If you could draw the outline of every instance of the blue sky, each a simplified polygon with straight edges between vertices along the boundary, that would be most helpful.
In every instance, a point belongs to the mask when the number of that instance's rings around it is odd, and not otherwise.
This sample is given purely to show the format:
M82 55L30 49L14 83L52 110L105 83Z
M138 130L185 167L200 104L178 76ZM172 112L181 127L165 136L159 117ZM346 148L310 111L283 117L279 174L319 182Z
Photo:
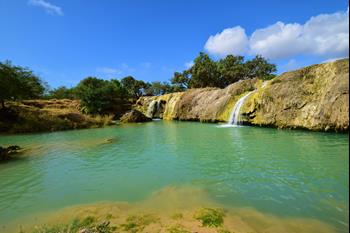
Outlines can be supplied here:
M278 65L278 72L284 71L336 58L349 56L348 1L344 0L321 1L317 0L301 1L268 1L172 0L44 0L0 0L0 18L2 25L0 40L0 61L10 60L15 64L26 66L32 69L53 87L62 85L73 86L87 76L96 76L102 78L121 78L128 75L147 81L166 81L170 79L174 71L183 71L201 51L208 52L215 60L230 53L244 55L249 58L257 53L262 54Z

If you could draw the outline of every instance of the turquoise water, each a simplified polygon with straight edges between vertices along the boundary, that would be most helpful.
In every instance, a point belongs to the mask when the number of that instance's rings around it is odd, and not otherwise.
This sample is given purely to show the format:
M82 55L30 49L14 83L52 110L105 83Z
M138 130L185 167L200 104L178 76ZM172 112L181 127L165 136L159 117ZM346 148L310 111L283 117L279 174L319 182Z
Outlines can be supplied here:
M220 128L216 125L186 122L168 122L158 121L145 124L135 124L105 128L29 135L0 136L0 145L16 144L29 149L23 158L11 162L0 164L0 225L27 215L60 208L76 204L103 201L141 201L155 191L168 186L187 185L202 187L216 201L228 206L241 207L252 207L264 213L273 214L284 217L303 217L319 219L335 226L338 232L348 232L349 200L349 161L348 150L349 146L347 134L321 133L248 127Z

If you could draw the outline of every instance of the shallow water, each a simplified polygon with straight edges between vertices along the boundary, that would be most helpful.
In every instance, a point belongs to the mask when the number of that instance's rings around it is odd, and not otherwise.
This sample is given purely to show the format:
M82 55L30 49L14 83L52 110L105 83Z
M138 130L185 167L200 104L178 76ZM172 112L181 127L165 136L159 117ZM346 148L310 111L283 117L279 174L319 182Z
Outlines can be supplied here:
M116 201L139 202L148 198L156 191L169 187L194 187L200 189L214 202L230 208L252 208L262 213L283 218L306 218L319 220L335 227L338 232L348 232L349 200L349 179L348 134L321 133L246 127L217 127L217 125L185 122L172 122L156 121L145 124L135 124L105 128L30 135L0 136L0 145L17 144L28 149L21 159L0 165L0 225L5 226L10 222L26 216L56 210L73 205L94 203L104 201Z

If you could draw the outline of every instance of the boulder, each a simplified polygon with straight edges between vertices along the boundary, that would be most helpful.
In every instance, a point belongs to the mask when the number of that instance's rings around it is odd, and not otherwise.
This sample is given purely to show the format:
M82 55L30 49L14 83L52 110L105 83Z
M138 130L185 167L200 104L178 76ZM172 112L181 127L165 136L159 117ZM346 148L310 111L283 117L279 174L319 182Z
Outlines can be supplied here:
M122 123L126 123L143 122L147 122L152 121L152 119L146 116L141 112L137 110L134 109L126 113L120 118L120 122Z
M22 148L16 145L12 145L14 146L2 147L0 145L0 162L2 161L6 161L12 159L14 154L20 153L19 152Z

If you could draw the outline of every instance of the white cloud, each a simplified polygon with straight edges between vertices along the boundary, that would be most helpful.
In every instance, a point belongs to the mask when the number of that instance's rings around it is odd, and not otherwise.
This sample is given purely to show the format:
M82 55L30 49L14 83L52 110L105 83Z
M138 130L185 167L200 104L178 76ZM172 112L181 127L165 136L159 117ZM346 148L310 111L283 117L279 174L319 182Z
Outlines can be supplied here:
M278 22L265 28L258 29L253 32L249 39L249 48L246 53L240 48L244 48L248 45L245 39L244 29L238 27L226 29L221 33L214 36L210 36L205 46L208 51L215 55L239 54L242 55L247 53L252 55L259 54L271 59L290 58L299 55L314 55L324 57L344 57L349 55L349 10L345 12L338 12L331 14L321 14L311 18L303 24ZM232 33L233 29L241 32L241 34L237 33Z
M61 7L55 5L43 0L29 0L28 3L30 5L37 6L43 8L47 13L55 15L59 15L61 16L63 15L63 11L62 11Z
M271 58L283 58L294 55L300 54L304 49L305 43L300 37L302 33L302 26L298 24L285 24L281 22L277 22L277 23L266 28L257 30L251 35L250 42L250 54L260 54L266 57Z
M184 64L186 68L191 68L194 64L194 62L192 61L188 61L190 62L187 62Z
M248 45L248 39L244 29L240 26L236 26L236 27L224 29L221 33L218 33L214 36L210 36L205 45L205 49L211 53L220 56L225 56L229 54L236 54L236 55L245 53Z

